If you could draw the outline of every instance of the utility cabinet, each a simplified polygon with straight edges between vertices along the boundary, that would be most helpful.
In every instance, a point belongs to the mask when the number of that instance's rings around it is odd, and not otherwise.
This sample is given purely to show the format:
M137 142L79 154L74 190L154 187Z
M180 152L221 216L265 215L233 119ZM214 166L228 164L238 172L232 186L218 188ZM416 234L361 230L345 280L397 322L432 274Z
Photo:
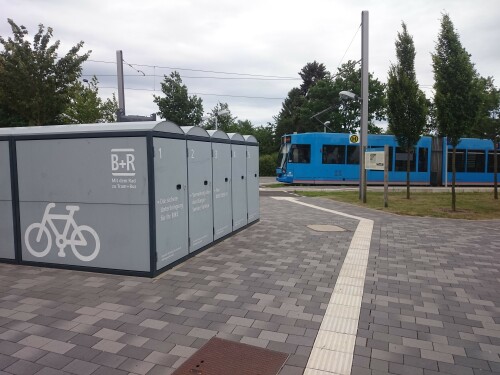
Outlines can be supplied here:
M219 130L207 130L211 138L212 156L213 207L214 235L214 240L220 239L232 232L232 210L231 171L231 149L230 140L227 134Z

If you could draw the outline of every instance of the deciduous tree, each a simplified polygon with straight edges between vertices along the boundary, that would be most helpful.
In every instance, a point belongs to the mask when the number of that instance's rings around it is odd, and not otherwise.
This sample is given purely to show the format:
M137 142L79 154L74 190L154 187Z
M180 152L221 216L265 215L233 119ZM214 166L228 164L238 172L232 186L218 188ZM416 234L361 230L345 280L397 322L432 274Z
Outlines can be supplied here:
M0 108L9 116L20 120L26 125L44 125L56 122L58 118L70 102L70 91L76 80L80 77L83 63L89 57L90 51L79 56L80 50L83 46L83 41L72 47L66 55L59 57L57 51L61 42L50 43L54 32L50 26L46 29L41 23L32 41L27 40L28 30L23 26L18 26L12 19L8 19L14 36L6 38L0 35L0 42L4 48L0 53Z
M407 171L406 175L407 195L407 199L410 199L410 177L411 155L425 128L427 112L426 107L426 99L424 93L420 90L416 77L414 62L416 54L412 36L408 33L406 25L403 21L402 26L402 32L398 33L398 37L395 44L396 50L397 63L391 65L388 75L387 92L387 110L389 126L390 131L395 135L399 145L406 153L407 157Z
M182 79L177 71L173 71L169 77L165 76L164 80L161 84L161 90L165 96L163 97L154 95L154 102L158 105L159 109L158 115L165 119L173 122L180 126L198 126L202 123L203 110L202 99L195 95L189 96L186 85L182 84Z
M469 54L462 45L458 34L448 14L442 14L441 27L435 51L432 55L435 84L434 82L436 118L440 135L447 137L447 141L452 147L452 210L456 211L456 194L455 190L456 180L456 149L461 137L467 134L477 122L480 103L480 96L476 86L477 74Z
M494 195L494 199L498 199L498 149L500 142L500 92L494 85L493 77L483 78L481 77L478 81L479 89L483 94L483 98L479 116L479 120L477 126L472 129L472 131L469 135L473 137L477 137L491 140L493 144L493 153Z
M69 124L100 123L103 122L116 122L116 113L118 109L118 104L115 95L105 100L99 97L98 88L98 81L95 75L87 85L77 81L74 84L70 94L71 100L61 117L62 122Z

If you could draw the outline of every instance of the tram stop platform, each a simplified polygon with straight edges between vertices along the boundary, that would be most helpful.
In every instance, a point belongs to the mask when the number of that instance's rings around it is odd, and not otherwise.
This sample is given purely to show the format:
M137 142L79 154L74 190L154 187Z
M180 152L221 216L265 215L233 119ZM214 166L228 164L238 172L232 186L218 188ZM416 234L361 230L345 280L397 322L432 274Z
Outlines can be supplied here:
M33 375L83 374L88 375L178 374L184 364L214 337L283 354L284 364L277 370L279 375L380 374L471 374L500 374L500 221L470 221L396 216L319 198L298 197L285 191L263 191L260 198L261 216L260 222L200 253L154 279L7 264L0 264L0 374ZM241 362L241 371L234 372L243 374L246 364Z

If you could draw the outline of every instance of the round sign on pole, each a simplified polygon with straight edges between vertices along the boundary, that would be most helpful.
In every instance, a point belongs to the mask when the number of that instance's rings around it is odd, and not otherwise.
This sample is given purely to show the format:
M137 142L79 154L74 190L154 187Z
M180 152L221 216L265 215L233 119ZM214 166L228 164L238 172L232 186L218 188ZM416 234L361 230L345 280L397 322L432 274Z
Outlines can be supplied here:
M354 134L351 134L349 138L349 142L352 143L359 143L360 140L358 135Z

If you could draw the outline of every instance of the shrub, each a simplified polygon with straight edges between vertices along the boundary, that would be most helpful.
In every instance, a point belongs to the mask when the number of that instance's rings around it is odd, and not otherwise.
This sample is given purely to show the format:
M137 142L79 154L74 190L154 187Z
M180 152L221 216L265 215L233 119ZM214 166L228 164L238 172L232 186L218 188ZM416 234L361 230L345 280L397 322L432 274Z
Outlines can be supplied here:
M260 176L275 176L276 174L276 167L277 153L273 153L275 154L262 155L260 156L259 161L259 172Z

